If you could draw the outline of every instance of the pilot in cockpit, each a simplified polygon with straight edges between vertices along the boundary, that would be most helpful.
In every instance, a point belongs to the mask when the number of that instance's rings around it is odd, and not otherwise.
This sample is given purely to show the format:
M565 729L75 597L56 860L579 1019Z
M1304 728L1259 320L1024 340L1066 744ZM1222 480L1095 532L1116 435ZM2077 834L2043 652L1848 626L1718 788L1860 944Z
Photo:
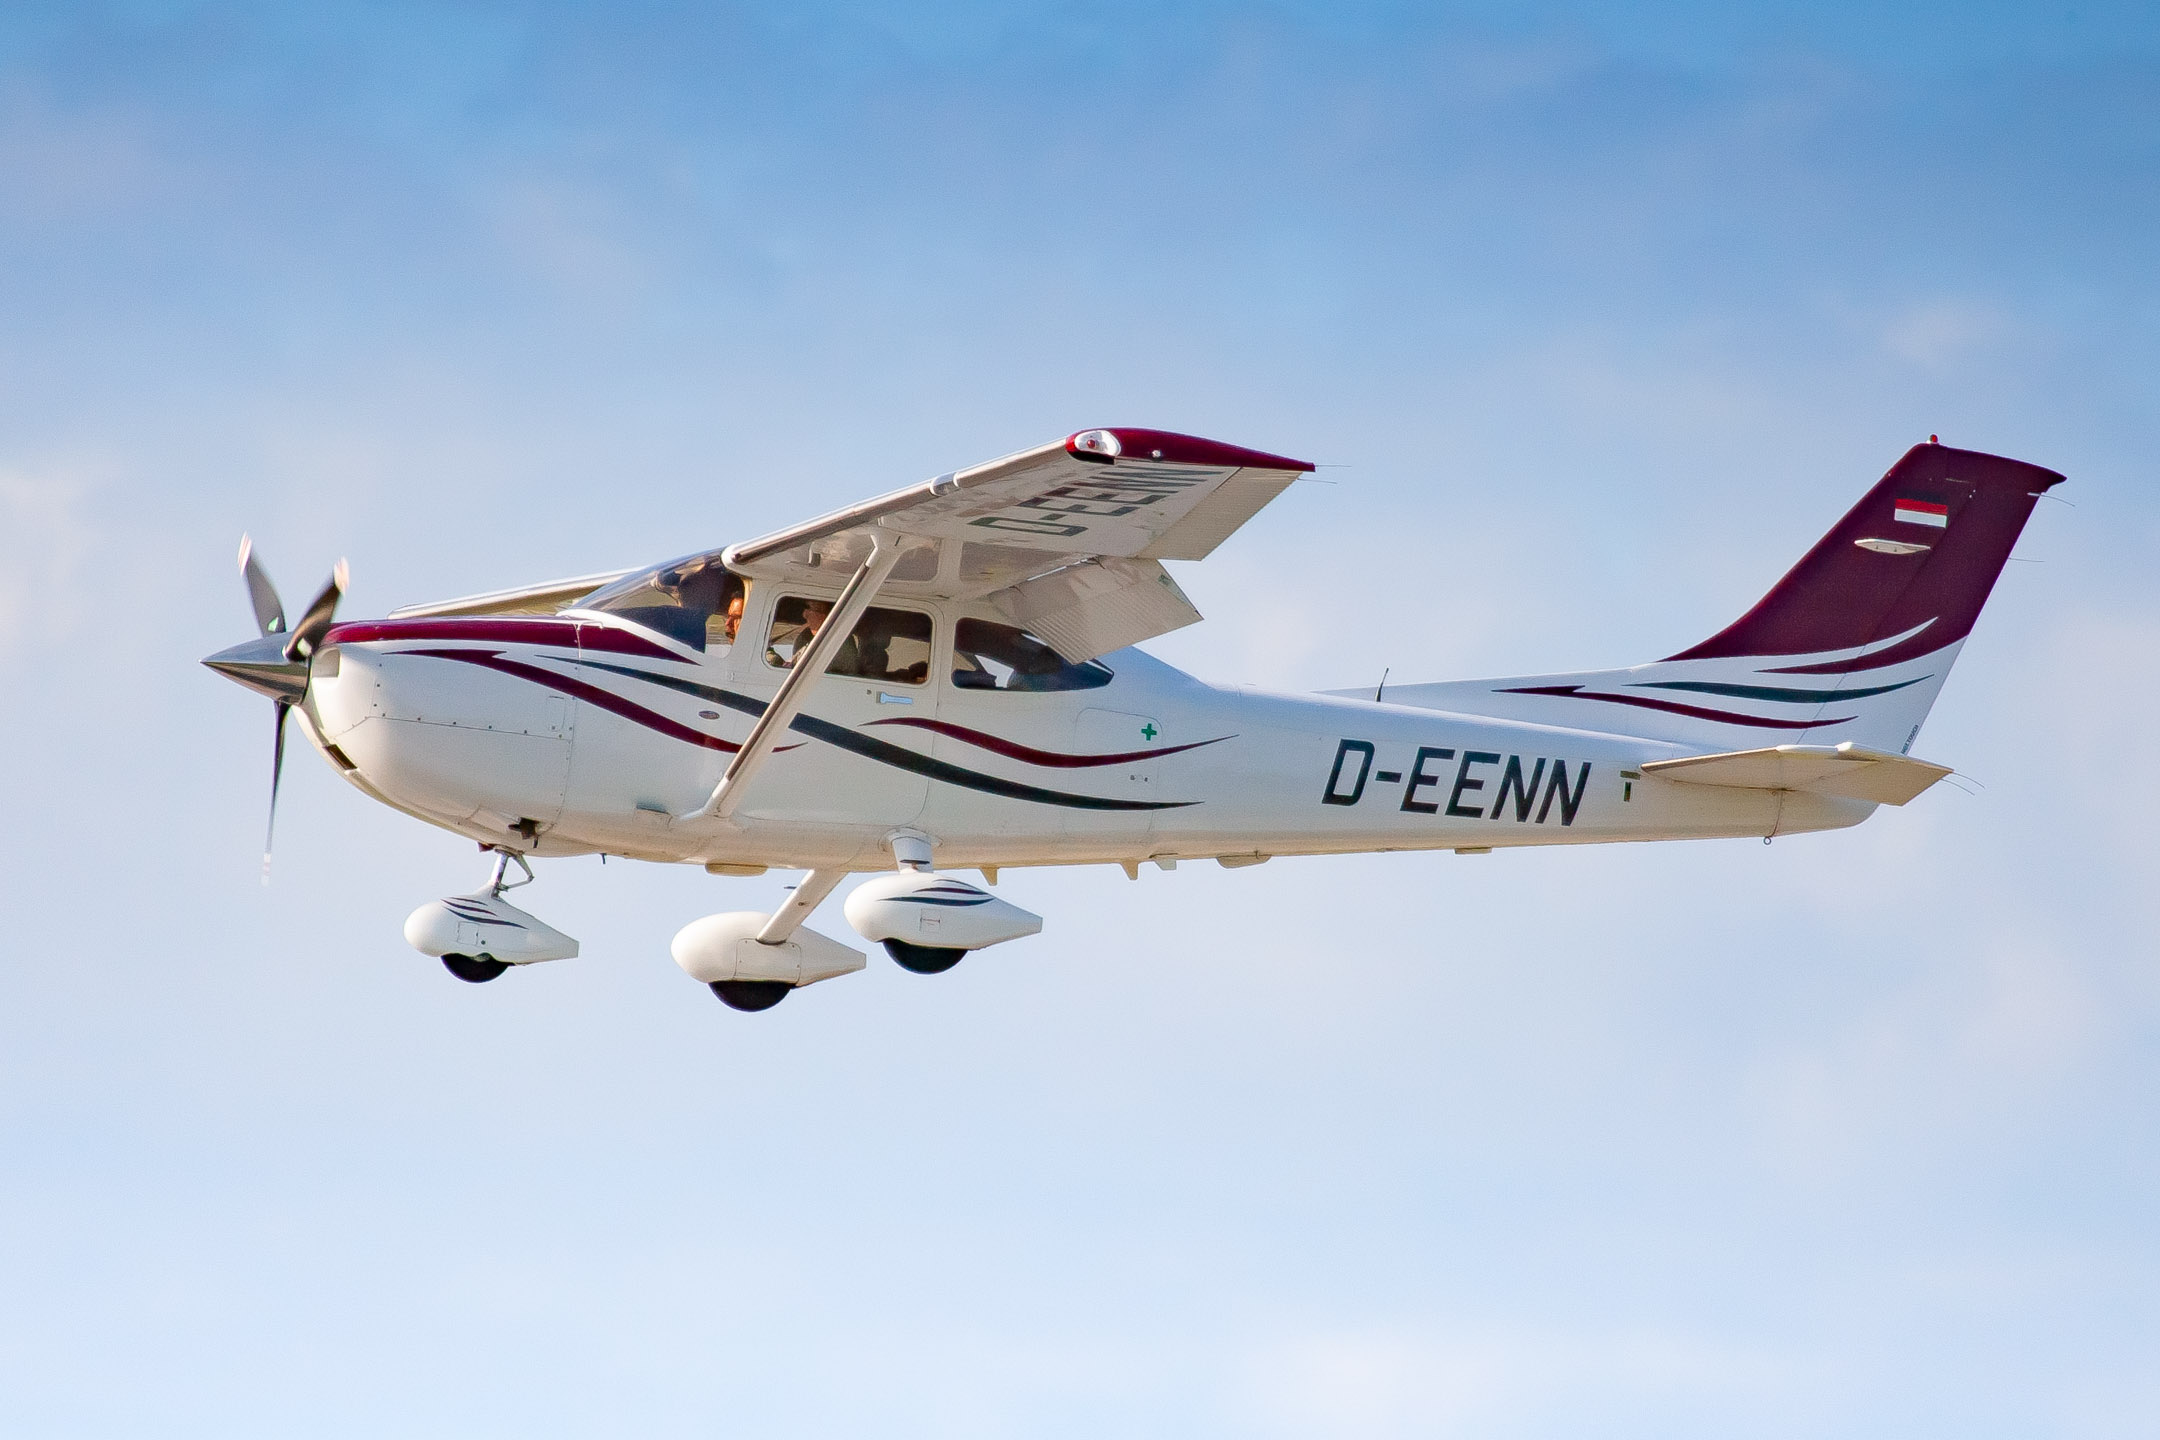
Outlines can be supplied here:
M582 602L586 607L610 613L657 631L681 643L703 651L732 644L742 611L746 581L729 571L716 555L690 557L625 577L595 592ZM736 624L727 623L728 615L734 615Z
M664 573L660 578L662 585L673 592L682 611L703 627L705 648L723 648L733 644L740 623L746 590L745 581L718 563L709 563Z

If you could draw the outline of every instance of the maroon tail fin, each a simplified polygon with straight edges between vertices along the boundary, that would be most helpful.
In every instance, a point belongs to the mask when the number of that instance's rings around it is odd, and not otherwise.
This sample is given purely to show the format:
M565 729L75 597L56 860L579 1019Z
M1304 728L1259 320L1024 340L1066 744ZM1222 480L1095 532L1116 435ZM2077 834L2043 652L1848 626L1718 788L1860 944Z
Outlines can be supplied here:
M1933 443L1913 447L1814 548L1745 615L1722 631L1671 660L1817 655L1862 649L1902 635L1909 638L1865 656L1787 667L1787 673L1840 673L1858 668L1875 669L1940 649L1968 635L2040 494L2066 477L2037 465Z

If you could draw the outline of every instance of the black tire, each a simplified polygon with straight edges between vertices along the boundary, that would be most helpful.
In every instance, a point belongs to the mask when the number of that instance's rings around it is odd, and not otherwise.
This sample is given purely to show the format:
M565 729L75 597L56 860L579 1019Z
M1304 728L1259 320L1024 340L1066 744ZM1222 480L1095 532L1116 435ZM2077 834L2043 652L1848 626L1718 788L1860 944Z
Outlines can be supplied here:
M486 955L470 956L458 954L445 954L441 958L446 969L455 977L465 982L477 984L494 980L507 971L511 966Z
M711 982L709 987L715 995L731 1008L745 1012L756 1012L770 1009L785 999L793 987L785 982L775 981L735 980Z
M953 968L969 951L962 949L922 946L895 939L887 939L882 943L887 952L896 963L910 972L925 975L942 973Z

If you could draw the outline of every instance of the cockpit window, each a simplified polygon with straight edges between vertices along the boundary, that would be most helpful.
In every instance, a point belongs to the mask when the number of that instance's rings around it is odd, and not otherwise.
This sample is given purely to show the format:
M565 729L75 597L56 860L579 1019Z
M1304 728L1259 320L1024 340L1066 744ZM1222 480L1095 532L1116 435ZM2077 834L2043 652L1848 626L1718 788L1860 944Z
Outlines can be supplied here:
M933 625L929 616L920 612L874 607L866 609L825 669L828 675L860 677L884 683L918 685L928 680ZM831 612L831 601L784 595L775 605L766 658L768 664L786 669L806 649Z
M586 597L577 607L614 614L700 650L724 650L734 643L746 600L747 581L727 570L716 554L686 557L622 579Z
M963 689L1047 692L1092 689L1109 684L1113 672L1097 661L1070 663L1038 637L1014 627L980 619L962 619L955 628L953 686Z

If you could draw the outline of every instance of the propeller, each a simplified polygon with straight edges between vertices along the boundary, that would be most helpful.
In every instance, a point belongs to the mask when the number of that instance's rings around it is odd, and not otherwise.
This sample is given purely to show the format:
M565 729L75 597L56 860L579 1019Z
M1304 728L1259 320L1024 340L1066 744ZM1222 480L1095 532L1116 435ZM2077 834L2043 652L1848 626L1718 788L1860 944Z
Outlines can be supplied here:
M343 559L289 631L281 598L254 554L251 538L243 536L239 552L239 566L261 636L204 659L204 665L273 700L275 708L272 775L262 874L263 883L268 884L277 804L285 747L286 720L291 709L306 697L311 659L334 624L335 613L350 576Z
M254 555L251 537L243 533L239 551L239 564L261 634L265 636L284 631L286 627L282 605L274 586Z

